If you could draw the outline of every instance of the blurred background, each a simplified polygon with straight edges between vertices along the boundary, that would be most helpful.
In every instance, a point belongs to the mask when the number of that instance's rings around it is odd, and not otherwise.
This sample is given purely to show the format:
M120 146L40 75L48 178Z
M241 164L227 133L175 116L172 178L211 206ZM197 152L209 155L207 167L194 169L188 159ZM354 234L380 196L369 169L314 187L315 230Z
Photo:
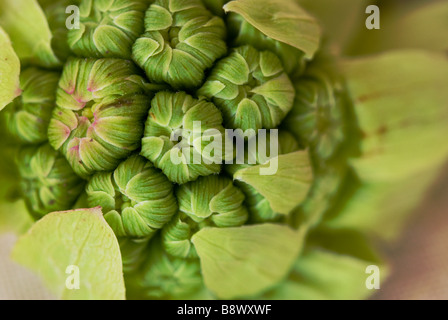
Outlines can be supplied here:
M448 163L437 181L427 193L424 201L414 211L402 236L395 243L382 249L390 263L391 273L388 279L383 284L380 290L375 291L370 299L448 299L448 168ZM344 39L348 44L345 48L335 47L335 52L345 55L360 55L383 51L395 45L388 42L388 33L389 27L395 25L399 17L403 16L412 11L417 12L420 5L430 2L429 0L400 0L368 1L360 0L361 5L356 10L365 10L367 4L377 4L381 10L382 18L381 30L367 31L363 26L364 20L360 20L349 15L345 17L336 17L340 23L337 28L347 29L352 35L351 40ZM12 233L0 235L0 299L52 299L53 297L44 287L39 279L30 272L10 260L9 256L16 239ZM421 32L433 31L428 35L428 42L433 36L440 38L437 27L429 22L427 29ZM320 1L312 0L304 0L303 2L318 6ZM445 34L446 42L442 44L448 50L448 35ZM348 3L352 1L340 0L336 5ZM327 14L331 17L333 13L330 7ZM347 13L353 12L352 8L347 8ZM448 12L445 22L448 26ZM354 30L356 25L360 25L359 29ZM363 11L361 17L365 19ZM407 41L404 36L403 41Z

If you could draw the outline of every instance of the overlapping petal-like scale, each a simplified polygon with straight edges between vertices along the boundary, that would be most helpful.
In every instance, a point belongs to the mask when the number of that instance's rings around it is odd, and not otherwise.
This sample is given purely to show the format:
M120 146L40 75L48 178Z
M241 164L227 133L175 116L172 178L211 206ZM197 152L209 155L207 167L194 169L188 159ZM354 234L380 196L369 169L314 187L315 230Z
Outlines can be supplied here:
M135 41L144 31L144 13L148 6L148 0L82 0L79 7L80 13L80 29L71 29L68 33L68 43L72 51L77 55L82 57L111 58L117 58L130 59L132 52L132 46Z
M16 98L5 110L6 122L8 129L20 142L28 144L38 144L47 141L47 132L52 112L56 104L56 91L58 84L60 74L56 72L52 72L32 67L22 71L20 78L22 95Z
M248 22L240 15L235 13L229 13L227 20L230 36L234 45L240 46L241 45L250 45L259 50L269 50L276 54L282 62L285 71L292 77L297 77L302 74L306 67L306 60L302 51L287 44L270 38L261 32Z
M51 212L70 210L84 189L84 181L75 174L66 159L48 144L44 144L40 146L31 146L22 148L19 152L17 159L18 168L21 178L21 189L26 203L31 213L37 218L39 218Z
M211 14L199 0L156 0L147 10L145 20L145 32L135 43L133 47L133 58L136 63L145 70L148 77L152 82L169 84L176 89L191 89L199 87L203 80L206 69L212 67L214 62L227 52L227 47L225 42L226 30L223 20Z
M317 154L319 159L327 160L333 156L338 150L344 141L346 128L345 124L345 120L348 116L345 110L349 102L344 88L344 84L329 70L311 66L305 75L298 80L294 84L297 94L291 111L288 115L284 122L284 126L290 131L301 141L307 146L311 147L313 151Z
M93 207L101 206L106 219L118 237L148 238L167 223L178 210L176 199L173 192L173 185L167 178L148 161L140 156L134 155L120 164L114 172L106 172L98 173L92 177L86 188L89 206Z
M288 76L284 71L281 62L276 55L268 51L260 52L250 46L244 46L234 49L230 55L217 63L202 88L198 89L198 95L211 99L219 107L223 114L226 126L236 129L246 130L251 129L255 130L276 128L291 109L295 95L295 90Z
M117 59L70 59L65 66L57 93L57 106L53 113L48 132L49 141L54 148L62 151L77 174L85 178L98 171L107 171L114 170L118 164L140 146L144 128L144 123L150 104L150 97L145 94L144 82L134 65L130 61Z
M275 212L271 207L268 200L254 188L245 182L239 181L233 182L242 190L246 198L245 203L250 214L250 221L254 223L276 222L285 216ZM265 146L259 144L260 140L257 139L258 144L256 149L246 148L249 149L245 153L245 157L244 164L239 164L237 163L226 165L224 170L232 176L239 170L268 162L271 158L276 156L275 154L271 154L270 145L271 147L271 136L269 132L266 135L266 142ZM278 155L287 154L299 150L300 148L299 144L292 134L285 130L278 130L277 141L272 142L278 145ZM249 159L253 159L253 164L249 164ZM250 141L245 144L250 145Z
M196 252L191 242L191 238L195 232L204 227L208 226L223 227L237 227L243 225L248 219L248 213L247 209L243 203L245 199L243 192L237 187L233 185L232 180L226 177L213 175L215 176L201 177L196 181L188 183L179 187L176 193L179 205L179 213L162 229L162 240L165 250L174 257L191 258L196 256Z
M145 128L141 154L152 162L158 168L173 182L180 184L195 180L199 177L219 173L221 169L221 162L223 158L224 128L222 126L222 117L220 112L213 103L202 100L198 100L183 92L172 93L168 92L159 92L152 101L151 106ZM220 141L216 152L203 152L215 141Z

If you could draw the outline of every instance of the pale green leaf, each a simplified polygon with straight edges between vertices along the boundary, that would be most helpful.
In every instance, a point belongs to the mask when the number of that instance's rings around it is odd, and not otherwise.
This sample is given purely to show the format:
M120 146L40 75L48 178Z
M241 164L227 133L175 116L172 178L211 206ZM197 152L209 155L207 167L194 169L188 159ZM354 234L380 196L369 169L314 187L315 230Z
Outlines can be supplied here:
M227 3L224 7L225 12L234 12L241 15L249 23L267 36L273 39L289 45L303 51L308 59L312 59L318 49L320 44L321 32L319 25L314 17L309 14L293 1L287 0L237 0Z
M220 298L227 299L246 297L256 295L272 287L286 276L301 250L305 232L303 230L297 231L286 226L271 224L263 224L252 226L246 226L235 228L209 228L203 229L194 235L192 239L201 261L201 268L206 286Z
M349 45L355 34L354 31L364 27L366 17L365 10L368 5L372 3L367 0L317 0L296 0L303 8L316 17L316 18L322 26L326 39L330 45L332 50L337 53L344 52L347 45Z
M104 220L100 208L51 213L36 223L26 234L21 237L13 250L13 259L23 265L36 272L44 281L49 288L60 298L69 300L76 299L100 300L107 299L125 299L125 293L121 256L118 242L113 232ZM73 271L67 273L68 266L75 266L79 268L79 289L68 289L66 283L73 284L77 283L69 276L74 275Z
M382 263L372 248L372 244L359 233L347 230L336 231L330 230L318 230L312 234L301 256L296 261L293 269L286 281L264 296L269 299L304 300L357 300L364 299L373 294L375 290L369 290L366 285L371 283L369 266L378 266L378 279L380 287L389 274L389 268Z
M7 105L15 98L21 94L19 77L20 73L20 62L17 56L12 47L10 40L8 36L0 26L0 28L0 99L0 111Z
M448 1L438 1L440 2L428 3L409 12L402 17L396 20L392 30L385 34L388 45L392 48L417 48L434 50L444 52L448 51L448 43L447 39L448 31Z
M354 109L362 135L361 148L361 158L352 160L352 164L363 181L391 181L405 178L422 171L437 167L448 158L448 145L444 139L448 134L448 57L444 54L433 53L417 51L400 51L347 61L343 66L347 81L348 89L354 103Z
M432 169L428 171L423 171L410 177L392 182L362 182L349 180L344 187L346 194L339 199L340 203L335 210L327 214L322 222L323 226L334 228L351 228L387 242L391 242L397 239L405 227L410 215L415 208L423 201L427 191L440 173L438 169ZM349 188L350 184L353 188Z
M36 0L2 0L0 3L0 24L9 35L12 41L14 49L19 57L22 61L29 61L44 67L52 67L60 64L51 47L51 43L52 35L44 13Z
M275 212L282 214L288 214L295 208L304 201L311 187L313 176L312 168L308 152L306 151L298 151L288 154L279 156L262 165L253 166L237 171L234 176L235 180L243 181L253 187L259 193L266 198ZM275 169L277 164L278 169L275 174L267 175L261 174L261 169L266 170L271 167Z

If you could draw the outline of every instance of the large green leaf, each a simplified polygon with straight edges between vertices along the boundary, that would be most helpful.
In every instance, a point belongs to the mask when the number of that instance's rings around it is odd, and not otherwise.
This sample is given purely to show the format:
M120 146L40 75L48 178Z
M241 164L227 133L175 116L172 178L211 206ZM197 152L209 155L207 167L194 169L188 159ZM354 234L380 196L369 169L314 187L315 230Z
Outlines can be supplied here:
M281 284L266 294L264 298L273 299L302 300L322 300L363 299L373 294L375 290L368 289L365 282L372 283L369 281L370 271L369 266L377 266L379 271L378 278L380 284L387 278L389 272L388 267L383 264L377 255L372 249L372 244L364 237L360 233L348 230L318 230L311 234L303 253L296 261L292 271L287 279Z
M342 65L347 79L347 86L354 103L355 112L363 138L361 144L361 158L352 160L352 164L363 181L392 181L406 178L422 171L437 167L448 158L448 145L444 139L448 134L448 60L445 54L432 53L417 51L398 51L376 56L351 60Z
M303 230L297 231L286 226L271 224L254 225L235 228L209 228L203 229L194 235L192 239L201 261L202 272L206 286L220 298L227 299L254 296L272 287L286 276L298 255L302 245L305 232Z
M0 99L0 111L7 105L15 98L21 94L19 77L20 73L20 62L13 48L12 47L11 42L8 36L0 26L0 28Z
M428 3L409 12L395 22L392 30L385 34L388 47L393 48L417 48L434 50L444 52L448 50L448 1L439 1L441 2Z
M36 272L40 275L51 290L59 297L66 299L125 299L125 293L121 256L119 246L116 237L104 219L100 208L51 213L39 221L23 236L19 240L13 251L13 259ZM76 275L75 271L68 269L71 265L79 269L79 289L71 289L66 283L76 284L75 280L69 277Z
M275 212L286 215L303 202L308 194L313 181L313 173L308 151L297 151L271 159L268 163L239 170L234 175L234 179L247 183L267 199L271 207ZM265 170L273 165L273 163L277 163L278 169L275 174L269 175L262 175L260 170Z
M350 42L355 34L354 30L364 27L364 21L366 17L365 12L365 8L372 2L367 0L296 0L301 6L316 17L322 26L326 38L325 39L337 53L344 52L345 48ZM343 18L343 24L341 21Z
M224 7L225 12L234 12L241 15L252 25L267 36L273 39L289 45L303 51L308 59L312 59L318 49L320 44L321 32L319 25L314 17L309 14L293 1L287 0L237 0L227 3Z
M23 61L28 61L46 67L52 67L60 64L51 47L51 43L52 35L46 18L41 8L36 0L2 0L0 3L0 24L9 35L13 43L13 46L19 58Z

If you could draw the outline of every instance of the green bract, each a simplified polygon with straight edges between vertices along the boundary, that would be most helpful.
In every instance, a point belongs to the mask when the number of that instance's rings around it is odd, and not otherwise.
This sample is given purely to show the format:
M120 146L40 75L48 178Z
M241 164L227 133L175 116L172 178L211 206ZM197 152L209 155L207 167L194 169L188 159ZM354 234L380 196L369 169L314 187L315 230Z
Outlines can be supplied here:
M45 144L41 146L25 147L21 149L17 157L17 162L19 171L21 178L21 190L30 211L33 215L39 218L51 212L70 209L74 204L84 189L84 182L74 173L66 159L56 151L52 149L50 145Z
M101 206L107 220L117 236L122 237L126 236L137 237L149 237L166 224L177 211L177 204L173 192L173 185L162 173L153 167L151 163L139 156L133 156L121 163L113 173L98 173L92 177L86 189L90 207Z
M146 122L141 154L152 162L173 182L180 184L195 180L200 176L205 176L221 172L220 162L212 160L214 156L212 150L207 153L203 152L211 143L207 137L224 140L223 135L224 131L221 114L214 104L203 100L198 100L183 92L174 93L166 92L159 92L152 100L148 118ZM220 161L223 156L216 155ZM218 150L222 153L222 147ZM178 160L173 161L174 157Z
M140 139L143 132L143 122L149 107L150 98L144 94L144 83L133 64L127 60L109 59L70 59L65 66L57 92L57 106L53 113L49 128L48 135L50 143L55 149L61 150L77 174L84 177L91 175L97 171L114 170L118 164L140 146Z
M198 95L212 99L222 112L226 126L236 129L248 130L270 129L278 126L292 107L295 94L293 86L288 76L284 71L281 62L276 55L268 51L260 52L249 46L235 48L230 55L217 63L202 88L198 91Z
M133 60L145 70L149 80L159 83L167 83L177 89L190 89L200 86L204 77L205 70L211 67L215 61L226 53L227 47L225 42L226 28L221 18L213 16L203 5L200 0L157 0L147 9L145 20L145 33L135 43L133 49Z
M56 94L60 74L56 72L51 72L35 68L29 68L21 72L21 78L20 76L22 94L13 101L6 109L6 123L9 130L19 141L30 144L41 143L47 141L47 132L52 112L55 106Z
M84 57L130 58L132 53L132 46L134 42L143 31L143 21L144 13L147 7L147 0L82 0L79 7L80 13L80 29L73 29L68 32L68 43L71 49L76 55Z
M235 181L235 183L244 193L246 197L245 203L250 213L250 221L256 223L279 221L283 215L278 213L273 210L268 200L249 184L239 181ZM255 150L247 150L246 157L244 164L232 164L225 167L226 170L233 178L238 171L255 165L264 164L273 158L270 154L269 148L271 143L270 138L270 133L266 137L266 145L259 144L257 147L257 152L254 153ZM299 146L297 140L288 131L283 130L278 132L278 155L287 154L299 150ZM250 165L248 159L252 157L255 160L253 165Z
M179 204L179 214L175 216L171 222L162 230L162 240L165 250L171 255L182 258L195 257L196 253L190 239L199 229L209 226L214 226L222 228L242 226L248 219L248 212L246 208L243 204L245 197L241 190L234 185L230 179L224 177L214 176L200 177L197 181L186 184L179 187L176 193Z

